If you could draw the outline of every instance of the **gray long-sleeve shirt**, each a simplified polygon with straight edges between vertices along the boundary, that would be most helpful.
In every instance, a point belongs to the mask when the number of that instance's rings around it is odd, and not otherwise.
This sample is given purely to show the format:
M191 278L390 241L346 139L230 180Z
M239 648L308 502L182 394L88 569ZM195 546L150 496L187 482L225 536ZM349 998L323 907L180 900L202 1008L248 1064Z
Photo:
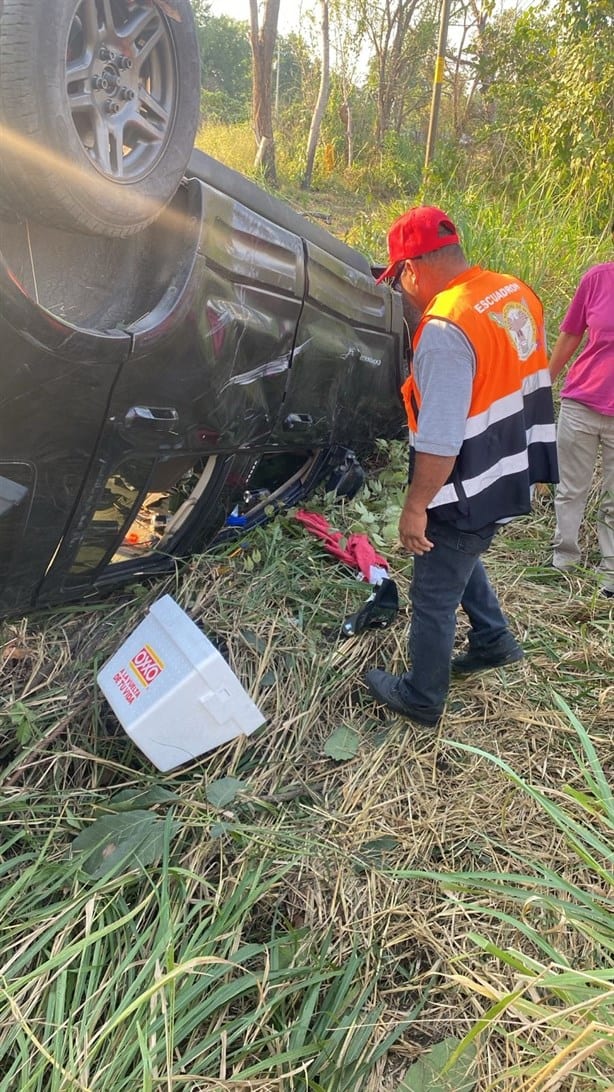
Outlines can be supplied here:
M412 366L421 396L417 433L411 439L416 451L443 456L457 455L462 445L471 398L476 365L475 353L466 335L456 326L444 319L432 318L426 323L413 359Z

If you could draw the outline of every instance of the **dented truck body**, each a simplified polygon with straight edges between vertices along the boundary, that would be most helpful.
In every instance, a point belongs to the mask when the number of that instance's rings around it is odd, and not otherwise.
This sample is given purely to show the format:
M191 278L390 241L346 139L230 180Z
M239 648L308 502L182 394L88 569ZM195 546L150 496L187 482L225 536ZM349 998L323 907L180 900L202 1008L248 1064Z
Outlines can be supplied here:
M262 518L264 508L298 502L321 480L339 483L354 461L349 451L367 451L377 438L398 435L402 427L403 327L400 296L375 280L367 259L240 175L199 152L194 152L180 188L160 216L144 230L126 239L88 235L21 218L0 220L0 614L13 614L91 594L122 581L166 569L219 534L231 512L241 529Z

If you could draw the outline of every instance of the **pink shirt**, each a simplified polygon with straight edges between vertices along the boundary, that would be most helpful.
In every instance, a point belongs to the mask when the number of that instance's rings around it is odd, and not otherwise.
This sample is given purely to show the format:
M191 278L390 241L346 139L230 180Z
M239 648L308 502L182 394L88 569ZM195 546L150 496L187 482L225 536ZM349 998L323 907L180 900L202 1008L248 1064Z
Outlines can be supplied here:
M578 335L588 330L588 341L569 370L560 395L579 402L600 413L614 417L614 262L607 262L591 268L583 275L560 329L567 334Z

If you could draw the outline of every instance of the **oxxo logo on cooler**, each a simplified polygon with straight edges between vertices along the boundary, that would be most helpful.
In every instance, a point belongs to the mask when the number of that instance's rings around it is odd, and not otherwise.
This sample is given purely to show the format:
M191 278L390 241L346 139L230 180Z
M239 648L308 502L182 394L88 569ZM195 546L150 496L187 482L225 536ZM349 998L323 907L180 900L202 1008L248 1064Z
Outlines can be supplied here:
M143 686L148 687L158 676L164 668L164 664L149 645L144 645L142 649L130 660L129 666Z

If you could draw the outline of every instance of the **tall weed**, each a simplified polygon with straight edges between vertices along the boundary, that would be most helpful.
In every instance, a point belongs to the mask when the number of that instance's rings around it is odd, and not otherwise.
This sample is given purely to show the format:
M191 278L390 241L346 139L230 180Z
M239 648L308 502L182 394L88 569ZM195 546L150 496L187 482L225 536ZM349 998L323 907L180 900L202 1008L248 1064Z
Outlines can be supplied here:
M440 873L418 870L397 872L399 879L430 878L442 885L452 912L463 921L467 948L455 959L457 980L470 996L488 1000L490 1004L458 1048L458 1054L475 1039L493 1034L504 1036L523 1060L521 1068L511 1067L507 1075L519 1078L518 1088L524 1091L563 1087L564 1079L588 1077L594 1088L611 1088L608 1075L614 1071L614 1042L612 1038L612 1015L614 1011L614 915L611 908L614 885L614 797L606 774L588 732L563 699L555 694L554 699L576 732L577 744L572 746L575 771L581 774L583 786L565 785L558 792L546 792L519 776L505 761L477 747L451 742L451 746L498 766L518 790L536 802L568 846L569 858L565 874L559 873L546 862L532 859L521 849L511 851L522 871L464 871ZM508 946L497 941L482 927L487 919L502 927L509 938Z

